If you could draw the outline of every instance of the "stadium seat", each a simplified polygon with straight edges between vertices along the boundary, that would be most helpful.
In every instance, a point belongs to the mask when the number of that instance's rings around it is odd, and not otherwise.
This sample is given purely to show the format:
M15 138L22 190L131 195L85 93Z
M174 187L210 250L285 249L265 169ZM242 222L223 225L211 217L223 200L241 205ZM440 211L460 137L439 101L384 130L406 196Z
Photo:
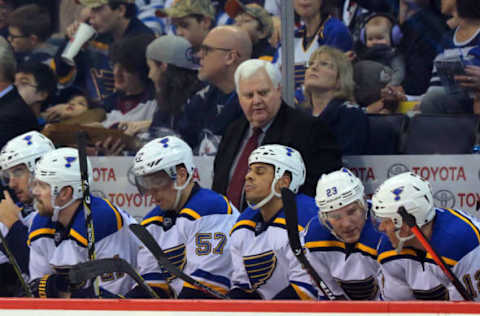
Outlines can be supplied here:
M369 114L368 117L370 130L369 135L369 144L367 150L367 154L372 155L394 155L400 153L401 143L403 136L409 120L408 116L401 114L390 114L386 115L382 114Z
M467 154L472 152L472 148L477 139L480 116L471 114L457 114L453 115L431 114L419 114L411 118L406 135L403 153L408 154Z

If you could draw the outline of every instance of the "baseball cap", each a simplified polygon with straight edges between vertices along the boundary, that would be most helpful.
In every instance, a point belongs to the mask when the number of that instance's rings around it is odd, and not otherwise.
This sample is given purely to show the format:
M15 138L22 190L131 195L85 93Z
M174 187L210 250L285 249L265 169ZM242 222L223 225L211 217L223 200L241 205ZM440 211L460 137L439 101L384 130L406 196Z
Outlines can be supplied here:
M80 4L92 8L99 7L101 6L109 3L109 0L79 0ZM135 0L115 0L115 2L119 2L130 3L134 4L135 2Z
M159 37L149 44L146 50L146 57L153 60L170 64L177 66L177 67L195 70L198 69L198 65L195 61L193 50L190 43L183 37L172 35L165 35Z
M257 20L262 28L266 31L267 37L271 35L273 31L273 23L272 18L268 11L261 6L255 3L245 5L239 0L228 0L225 5L225 10L230 17L233 18L240 14L245 13L251 16Z
M381 91L386 85L390 83L392 79L393 71L390 67L386 66L379 62L368 60L363 60L356 63L354 67L354 80L356 84L355 89L355 100L362 106L367 106L372 103L378 101L381 97Z
M215 20L215 9L212 4L210 0L176 0L170 8L160 9L155 12L158 17L165 17L167 16L171 18L182 18L189 15L200 15L209 17Z

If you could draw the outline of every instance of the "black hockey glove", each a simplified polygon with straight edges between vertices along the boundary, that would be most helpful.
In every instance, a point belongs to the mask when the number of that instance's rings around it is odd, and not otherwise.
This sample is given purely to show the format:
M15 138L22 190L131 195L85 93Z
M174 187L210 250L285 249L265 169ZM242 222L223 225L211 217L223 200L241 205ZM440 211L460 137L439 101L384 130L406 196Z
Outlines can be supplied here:
M69 292L70 290L69 281L67 276L62 274L47 274L40 278L31 281L29 285L31 289L32 294L36 297L43 298L58 298L61 291L62 292Z

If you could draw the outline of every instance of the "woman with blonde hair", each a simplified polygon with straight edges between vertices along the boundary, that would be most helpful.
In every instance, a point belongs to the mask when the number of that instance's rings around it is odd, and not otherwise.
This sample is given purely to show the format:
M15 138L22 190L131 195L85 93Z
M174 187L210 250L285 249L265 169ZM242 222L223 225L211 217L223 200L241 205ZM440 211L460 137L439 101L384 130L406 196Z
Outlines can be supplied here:
M305 94L306 100L301 106L307 111L311 112L313 116L323 118L329 125L336 137L338 144L342 147L342 151L344 155L364 154L367 148L368 136L369 129L368 120L366 115L355 102L354 97L354 91L353 68L349 59L342 51L328 46L322 46L313 52L308 62L305 77Z

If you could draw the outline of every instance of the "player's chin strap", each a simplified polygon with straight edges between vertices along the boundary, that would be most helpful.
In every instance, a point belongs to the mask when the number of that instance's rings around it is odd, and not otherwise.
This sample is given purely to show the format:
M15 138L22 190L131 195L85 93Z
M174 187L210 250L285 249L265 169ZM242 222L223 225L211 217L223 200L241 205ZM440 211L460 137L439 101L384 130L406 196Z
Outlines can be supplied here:
M262 207L266 204L275 196L279 198L281 198L281 194L275 191L275 187L277 182L278 182L279 178L276 178L272 181L271 188L269 195L263 199L263 200L256 204L251 204L248 200L247 203L253 210L256 210Z
M51 201L53 208L53 212L52 221L54 222L58 221L58 218L60 211L66 208L75 202L77 200L72 197L72 199L64 205L63 206L59 206L55 205L55 202L56 196L52 196Z
M176 197L173 209L176 210L178 209L180 200L181 198L181 194L183 191L188 185L193 177L193 172L191 172L185 182L182 186L178 186L177 181L177 177L175 177L174 182L174 188L177 192L176 193Z
M400 228L396 228L395 233L396 237L398 238L399 242L395 250L396 250L397 253L400 253L403 248L404 243L409 240L413 239L416 236L412 233L410 236L406 237L400 237Z

